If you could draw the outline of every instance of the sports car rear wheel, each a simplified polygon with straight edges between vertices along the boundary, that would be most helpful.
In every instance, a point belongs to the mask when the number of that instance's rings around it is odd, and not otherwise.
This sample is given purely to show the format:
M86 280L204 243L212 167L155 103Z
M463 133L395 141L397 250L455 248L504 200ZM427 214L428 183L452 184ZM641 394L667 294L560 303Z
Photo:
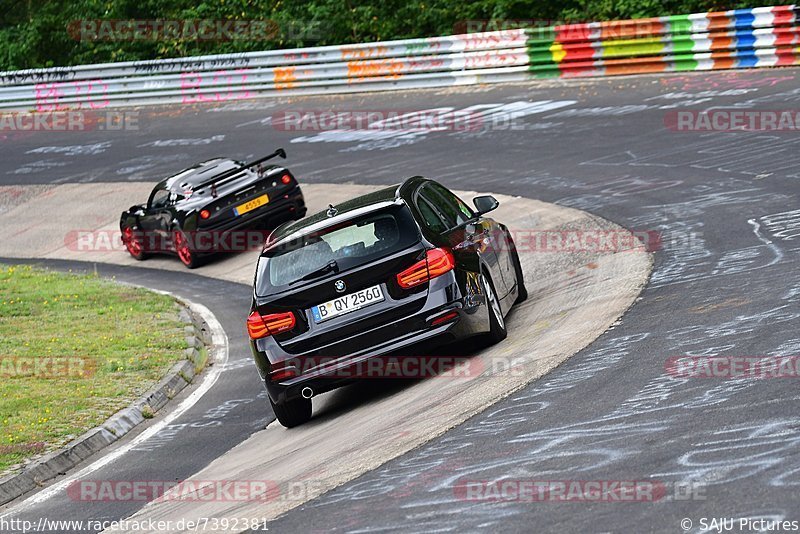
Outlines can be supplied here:
M196 253L193 251L189 241L181 230L176 230L173 234L173 240L175 251L181 261L187 268L192 269L198 266L198 259Z
M125 245L128 252L133 258L140 261L145 259L146 255L144 251L144 243L140 234L131 227L125 227L122 231L122 240Z

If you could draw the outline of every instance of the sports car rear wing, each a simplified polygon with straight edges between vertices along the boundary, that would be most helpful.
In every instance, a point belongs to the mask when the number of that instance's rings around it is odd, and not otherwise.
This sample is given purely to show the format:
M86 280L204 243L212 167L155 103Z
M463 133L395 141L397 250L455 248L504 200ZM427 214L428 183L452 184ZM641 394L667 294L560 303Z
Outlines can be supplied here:
M278 148L276 151L266 156L245 164L244 165L221 173L206 181L194 186L194 190L211 185L215 187L224 183L230 179L234 178L248 170L268 160L278 156L284 159L286 158L286 151L282 148Z

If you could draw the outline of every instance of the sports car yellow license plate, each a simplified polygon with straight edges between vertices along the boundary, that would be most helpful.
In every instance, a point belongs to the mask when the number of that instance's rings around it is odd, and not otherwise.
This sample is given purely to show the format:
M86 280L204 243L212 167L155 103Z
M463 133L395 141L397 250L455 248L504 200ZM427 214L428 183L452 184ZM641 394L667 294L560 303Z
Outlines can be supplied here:
M242 215L266 204L270 201L269 200L267 193L240 205L234 208L234 213L238 216Z

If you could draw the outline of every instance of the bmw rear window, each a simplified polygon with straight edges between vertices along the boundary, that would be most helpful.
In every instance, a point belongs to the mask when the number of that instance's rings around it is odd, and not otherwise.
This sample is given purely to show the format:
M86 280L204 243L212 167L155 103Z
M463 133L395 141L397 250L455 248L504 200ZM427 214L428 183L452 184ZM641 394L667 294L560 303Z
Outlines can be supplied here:
M294 285L301 286L304 282L327 276L328 272L342 272L403 250L417 243L420 238L417 226L409 210L404 206L394 206L389 208L367 214L297 238L285 241L267 251L259 258L256 280L256 295L263 296L275 290L282 290Z

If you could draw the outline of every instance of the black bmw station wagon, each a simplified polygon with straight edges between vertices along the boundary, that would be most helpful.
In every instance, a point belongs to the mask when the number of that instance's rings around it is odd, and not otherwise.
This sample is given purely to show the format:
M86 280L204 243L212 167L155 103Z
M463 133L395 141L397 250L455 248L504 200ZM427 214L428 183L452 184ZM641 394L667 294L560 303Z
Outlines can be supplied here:
M252 305L247 327L255 360L279 423L289 428L310 420L313 396L348 383L359 374L343 372L367 361L423 345L427 348L478 334L495 343L506 337L505 316L514 304L527 298L520 262L508 228L484 215L499 205L493 196L476 196L473 209L438 182L415 176L404 183L347 201L304 219L282 225L271 234L257 263Z

